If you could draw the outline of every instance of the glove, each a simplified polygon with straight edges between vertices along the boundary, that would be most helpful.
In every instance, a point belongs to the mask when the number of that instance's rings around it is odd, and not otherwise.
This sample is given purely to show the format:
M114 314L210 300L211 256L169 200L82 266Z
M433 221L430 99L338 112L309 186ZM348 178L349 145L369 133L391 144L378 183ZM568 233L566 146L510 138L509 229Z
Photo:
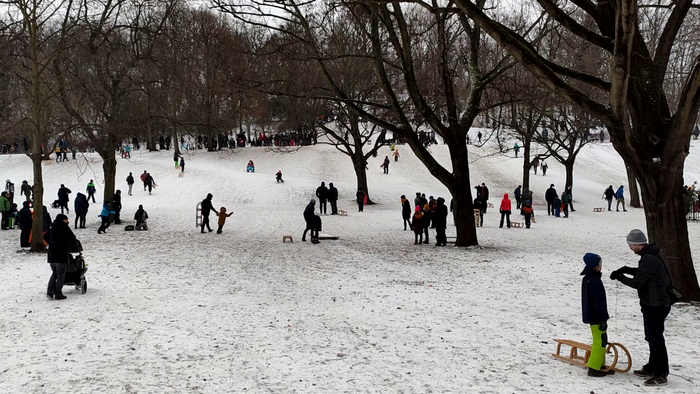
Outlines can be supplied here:
M621 274L620 270L614 270L616 271L612 271L610 275L610 279L614 280L618 280L622 273Z
M599 323L599 330L603 332L606 332L608 327L607 322L605 321L603 321Z
M623 267L618 270L622 273L632 275L636 274L637 269L632 267L626 266Z

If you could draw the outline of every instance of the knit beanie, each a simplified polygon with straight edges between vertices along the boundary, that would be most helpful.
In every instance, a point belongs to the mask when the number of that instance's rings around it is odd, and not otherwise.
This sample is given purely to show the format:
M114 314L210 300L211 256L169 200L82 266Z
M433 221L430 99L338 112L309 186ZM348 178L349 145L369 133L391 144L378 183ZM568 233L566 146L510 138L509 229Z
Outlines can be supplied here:
M641 230L637 229L634 229L630 231L630 232L627 236L626 240L629 245L639 245L646 244L648 243L647 239L645 235Z
M591 268L595 268L602 260L602 258L598 255L594 253L587 253L583 256L583 260L586 266Z

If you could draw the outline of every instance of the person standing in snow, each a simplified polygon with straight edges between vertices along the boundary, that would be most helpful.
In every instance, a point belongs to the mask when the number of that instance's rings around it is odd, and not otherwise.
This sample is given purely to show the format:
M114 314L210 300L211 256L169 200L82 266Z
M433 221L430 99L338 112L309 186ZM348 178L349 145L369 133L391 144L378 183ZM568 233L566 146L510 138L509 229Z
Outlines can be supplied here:
M568 202L569 208L571 212L575 212L576 211L574 208L573 203L572 190L572 186L570 186L566 188L564 193L566 193L568 197Z
M9 178L6 181L5 190L7 194L7 197L10 203L10 204L14 203L14 198L15 188L14 183L11 182Z
M410 219L411 215L411 206L405 195L401 195L402 214L404 226L404 231L406 231L408 224L408 228L413 229L413 227Z
M92 179L91 179L86 188L86 191L88 195L87 198L88 200L92 199L92 202L95 203L95 198L94 196L96 192L96 188L94 183Z
M522 201L522 186L520 185L515 189L514 194L516 201L516 209L521 209Z
M316 196L319 200L319 214L326 214L327 212L327 201L328 193L329 189L325 186L325 182L321 182L321 184L316 190L315 194Z
M479 210L480 222L480 223L479 227L483 227L484 217L485 213L484 206L486 205L482 199L480 194L477 194L477 196L474 200L473 203L473 207L475 210Z
M147 179L148 174L146 170L144 170L144 171L140 176L140 178L143 183L144 191L146 191L147 187L146 179Z
M517 142L516 142L514 146L515 158L517 158L520 150L520 147Z
M414 245L423 243L423 220L424 216L420 207L416 206L412 221L414 234Z
M53 224L49 239L49 243L47 257L47 261L50 265L52 272L47 288L46 298L59 300L68 298L62 294L62 289L70 257L69 256L68 248L76 242L76 237L70 229L69 222L69 218L62 214L58 214Z
M201 210L202 218L201 229L201 233L205 233L204 232L205 225L210 233L212 230L209 224L209 218L210 212L214 212L216 215L217 211L213 208L212 201L213 196L210 192L206 197L201 203Z
M588 376L597 377L604 377L615 372L611 369L607 372L601 370L605 363L605 354L608 342L607 333L607 321L609 317L607 305L605 289L601 280L602 260L599 255L592 253L586 253L583 258L585 265L585 269L580 274L584 276L582 280L582 317L583 323L589 324L592 332L592 341L590 357L587 362L588 372Z
M360 189L358 189L357 193L356 191L356 196L359 212L363 212L364 203L365 193Z
M525 217L525 227L529 229L531 225L531 219L534 218L534 211L531 205L531 201L530 200L526 200L524 205L522 209L524 217Z
M121 224L122 222L120 219L120 213L122 208L121 199L121 191L117 190L112 199L112 203L111 207L114 212L114 223L117 224Z
M530 166L534 169L534 173L535 175L537 174L537 170L540 161L539 156L537 156L531 161Z
M233 213L234 212L227 213L227 211L225 207L221 207L219 212L215 213L218 217L218 223L217 234L221 234L226 221L226 218L230 217Z
M179 167L179 161L180 157L177 152L176 150L173 155L174 165L176 169Z
M421 193L419 192L417 192L414 201L414 207L417 206L422 206L421 201Z
M134 179L132 173L130 172L126 179L126 181L128 185L128 195L131 196L132 194L132 190L134 182Z
M11 208L11 204L7 196L7 192L3 191L0 195L0 212L2 216L1 227L2 230L7 230L9 225L9 221Z
M79 192L78 192L74 201L74 212L76 215L74 228L77 229L79 225L81 228L85 228L86 220L86 216L88 212L89 203L85 195Z
M328 200L331 206L332 211L331 215L337 215L338 213L337 206L338 192L337 188L335 188L332 182L330 184L329 182L328 195Z
M33 222L33 214L28 200L23 203L23 208L19 211L18 216L18 224L21 231L20 236L20 247L30 247L31 245L29 240L30 238Z
M314 220L315 213L314 213L316 201L312 198L307 205L304 211L303 216L305 220L306 226L302 236L302 242L306 242L306 235L308 231L311 231L311 238L318 238L318 232L314 228L314 224L315 218Z
M398 148L395 148L393 153L392 153L395 162L398 162L400 156Z
M555 214L554 210L555 210L554 200L558 197L558 194L555 188L554 189L554 184L550 184L550 188L546 191L545 195L545 199L547 203L547 209L548 215L553 215Z
M429 204L424 204L422 209L423 215L422 223L423 223L424 234L424 238L423 243L425 244L429 244L429 231L431 223L430 211L430 207Z
M21 195L24 195L26 201L31 201L31 196L33 191L33 187L30 185L28 183L25 179L22 183L21 188Z
M671 283L663 253L657 244L649 244L644 233L638 229L633 229L627 236L626 241L632 251L641 257L637 268L625 266L611 273L610 279L617 280L630 287L637 289L643 316L645 339L648 343L650 353L648 363L640 369L633 372L635 376L646 378L645 386L661 386L666 385L669 368L668 354L663 333L665 321L671 309L671 300L667 293ZM631 278L624 275L631 275Z
M541 168L543 176L546 176L546 173L548 169L548 165L543 159L541 166Z
M146 173L145 180L144 182L148 189L149 195L153 194L152 193L152 189L154 189L157 185L154 180L150 173Z
M614 195L615 197L615 192L612 185L608 185L610 186L604 191L603 195L603 199L607 200L608 204L608 211L611 211L611 206Z
M58 194L59 205L61 209L61 210L62 215L65 208L67 214L69 212L68 204L69 200L69 194L71 193L71 189L66 188L62 183L59 189Z
M507 228L511 227L510 217L511 213L511 202L509 198L507 193L504 195L499 208L499 211L501 215L499 228L503 228L504 218L506 219L507 223Z
M276 182L279 183L284 183L284 181L282 177L282 173L281 169L276 173L275 178L276 176Z
M179 166L180 164L181 173L184 173L185 167L185 161L184 156L181 156Z
M569 195L564 191L561 196L561 208L563 211L565 219L566 218L568 218L569 203L570 199ZM556 204L556 199L555 202Z
M390 161L387 156L386 155L382 165L381 166L383 169L384 174L389 174L389 167Z
M621 203L623 208L623 212L627 211L625 208L624 190L624 186L620 184L620 186L616 192L617 203L616 206L616 211L619 212L619 206Z
M447 220L448 210L445 204L445 199L439 196L437 199L435 210L433 214L433 218L432 223L436 231L436 246L446 246L446 234Z

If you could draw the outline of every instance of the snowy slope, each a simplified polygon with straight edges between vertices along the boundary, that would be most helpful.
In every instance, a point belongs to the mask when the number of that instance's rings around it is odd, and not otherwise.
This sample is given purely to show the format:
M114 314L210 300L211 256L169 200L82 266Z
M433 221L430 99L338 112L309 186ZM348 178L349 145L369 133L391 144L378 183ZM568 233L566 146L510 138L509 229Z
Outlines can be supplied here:
M350 160L329 146L310 147L295 153L280 153L261 148L237 149L231 153L189 152L186 175L180 179L168 152L134 152L131 160L118 159L118 186L123 192L123 218L130 220L140 203L150 215L148 232L123 232L123 226L111 226L105 235L97 235L99 204L90 205L87 230L74 230L84 245L89 289L85 295L66 287L67 301L47 301L44 295L50 271L43 255L17 254L19 231L0 231L0 273L4 285L0 293L2 324L0 393L211 393L266 392L333 393L339 392L466 393L635 393L648 391L631 373L602 379L586 378L584 369L552 359L555 337L590 342L590 328L580 321L580 285L583 253L596 252L604 258L604 272L638 261L623 241L630 228L644 228L643 211L593 213L606 186L626 184L623 162L609 144L585 146L576 164L574 193L576 210L569 219L546 217L541 204L544 191L552 182L562 191L564 170L551 159L548 175L532 177L537 222L532 229L498 229L497 209L487 212L485 227L478 230L481 247L461 249L414 246L412 233L403 231L398 197L418 192L449 198L446 188L429 175L407 146L400 146L401 158L385 176L379 167L389 148L368 162L370 193L377 204L358 213L353 201L356 184ZM672 367L668 393L700 393L700 342L697 332L700 313L695 306L675 306L667 322L667 344ZM621 342L631 351L635 368L642 367L648 354L636 292L605 277L610 315L610 341ZM348 217L323 216L324 232L341 237L315 245L301 242L303 209L321 181L333 182L340 191L339 208L348 210ZM485 148L472 147L472 183L486 182L495 205L519 183L522 163L518 158L484 155ZM71 200L92 179L101 185L101 162L96 155L65 163L45 162L46 205L50 205L61 182L74 191ZM214 194L214 205L234 212L221 233L202 234L194 227L195 205L209 193ZM32 179L30 161L24 156L0 156L0 181L10 177L18 187L23 179ZM159 185L151 196L136 184L134 196L126 196L125 177L132 171L136 177L147 169ZM700 180L700 145L695 141L686 162L685 182ZM700 261L700 223L688 223L695 262ZM445 145L431 147L439 162L450 165ZM274 183L274 172L283 170L285 184ZM245 164L252 158L257 173L245 173ZM295 243L281 244L281 235L293 234Z

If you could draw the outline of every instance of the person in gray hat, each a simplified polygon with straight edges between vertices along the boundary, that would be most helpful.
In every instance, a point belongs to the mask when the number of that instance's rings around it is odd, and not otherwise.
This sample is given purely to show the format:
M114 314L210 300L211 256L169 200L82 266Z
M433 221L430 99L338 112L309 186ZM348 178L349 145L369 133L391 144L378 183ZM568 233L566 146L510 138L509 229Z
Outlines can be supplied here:
M633 372L635 376L646 378L645 386L662 386L667 384L667 377L669 373L669 364L667 351L663 334L665 320L671 309L671 301L667 293L667 288L671 285L662 251L657 244L649 244L645 235L640 229L634 229L628 234L626 239L630 249L641 257L637 268L626 266L612 272L610 278L619 281L628 286L637 289L643 316L645 339L648 343L650 351L649 362L640 369Z

